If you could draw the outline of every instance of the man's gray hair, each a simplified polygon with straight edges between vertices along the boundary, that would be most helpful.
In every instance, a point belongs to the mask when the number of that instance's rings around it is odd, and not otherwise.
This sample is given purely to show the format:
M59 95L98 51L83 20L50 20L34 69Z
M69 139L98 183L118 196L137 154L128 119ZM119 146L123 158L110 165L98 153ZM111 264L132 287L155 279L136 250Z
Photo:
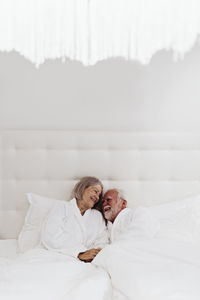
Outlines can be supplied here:
M99 179L95 177L89 176L87 176L80 179L80 180L75 186L72 192L72 197L81 200L82 198L82 196L85 189L91 186L98 185L100 185L102 188L102 192L103 190L103 185Z
M120 198L125 199L124 193L123 190L116 188L112 188L108 190L107 189L106 193L109 191L116 191L118 195L118 201Z

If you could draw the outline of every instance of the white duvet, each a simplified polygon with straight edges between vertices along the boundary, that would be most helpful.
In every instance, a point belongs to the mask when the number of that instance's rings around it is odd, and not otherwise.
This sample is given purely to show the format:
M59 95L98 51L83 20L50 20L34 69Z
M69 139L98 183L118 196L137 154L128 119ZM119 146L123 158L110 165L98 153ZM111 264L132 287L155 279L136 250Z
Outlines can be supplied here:
M200 300L200 244L195 244L182 241L178 241L165 239L142 239L135 238L130 241L124 240L117 241L103 249L95 259L93 263L98 266L103 267L111 275L113 287L128 299L135 300Z
M35 249L18 256L16 259L0 258L0 299L5 300L80 300L111 300L109 299L122 300L200 300L200 245L188 242L165 239L158 239L136 238L131 240L122 239L104 248L97 256L92 264L85 264L72 257L62 254L41 249ZM114 289L114 296L112 299L112 292L111 283L108 273L112 280L112 286Z
M168 204L153 208L139 210L140 216L136 218L130 228L126 228L128 221L126 210L113 226L113 243L101 250L91 264L86 264L71 256L48 250L40 249L31 250L12 259L0 258L0 300L111 300L166 300L200 300L200 200L200 196L193 199Z
M20 255L15 259L10 260L2 257L0 259L0 299L5 300L78 300L82 299L109 300L111 296L111 286L109 277L105 271L90 264L84 263L72 257L54 252L49 251L42 249L34 249Z

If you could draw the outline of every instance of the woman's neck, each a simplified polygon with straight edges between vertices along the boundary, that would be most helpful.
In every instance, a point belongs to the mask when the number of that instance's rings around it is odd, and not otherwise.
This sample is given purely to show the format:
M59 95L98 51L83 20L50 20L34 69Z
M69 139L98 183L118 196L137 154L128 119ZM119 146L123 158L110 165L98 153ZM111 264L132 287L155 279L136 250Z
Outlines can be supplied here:
M84 214L87 209L84 204L83 201L82 201L78 199L76 200L77 204L77 205L80 211L81 215L85 215Z

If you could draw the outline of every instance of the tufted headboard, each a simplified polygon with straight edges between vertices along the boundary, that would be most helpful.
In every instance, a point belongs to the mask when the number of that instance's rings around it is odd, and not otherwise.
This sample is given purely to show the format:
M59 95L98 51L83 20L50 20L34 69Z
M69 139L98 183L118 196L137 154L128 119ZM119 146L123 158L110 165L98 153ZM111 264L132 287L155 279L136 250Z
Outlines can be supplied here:
M87 175L98 176L103 182L106 188L118 187L124 191L130 207L142 204L149 205L171 201L190 195L200 193L200 135L188 133L156 133L122 132L62 131L0 131L0 138L0 228L0 238L16 238L22 226L28 206L25 193L31 191L46 196L68 200L72 189L78 178Z

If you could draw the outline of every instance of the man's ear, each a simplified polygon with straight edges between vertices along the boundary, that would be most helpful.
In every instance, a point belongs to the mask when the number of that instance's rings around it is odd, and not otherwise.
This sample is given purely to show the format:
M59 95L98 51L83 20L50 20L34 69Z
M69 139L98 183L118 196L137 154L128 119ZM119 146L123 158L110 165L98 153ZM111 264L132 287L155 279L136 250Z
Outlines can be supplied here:
M122 207L122 209L126 208L127 204L127 201L125 199L121 199L123 200Z

